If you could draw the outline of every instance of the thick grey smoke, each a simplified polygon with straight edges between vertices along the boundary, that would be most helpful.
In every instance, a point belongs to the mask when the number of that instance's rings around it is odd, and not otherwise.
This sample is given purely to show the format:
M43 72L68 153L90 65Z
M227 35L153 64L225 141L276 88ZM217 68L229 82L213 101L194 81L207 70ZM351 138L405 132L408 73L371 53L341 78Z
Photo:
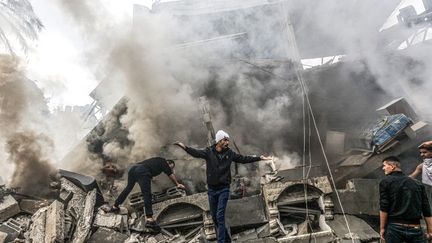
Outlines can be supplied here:
M128 22L110 26L103 25L106 16L102 16L82 0L69 5L62 1L64 9L75 18L78 24L91 18L93 26L80 25L85 36L89 37L89 49L84 51L96 75L106 82L115 83L116 90L109 90L128 97L127 108L120 113L115 111L87 139L90 153L100 161L114 158L124 165L152 156L161 154L161 148L177 140L183 141L187 144L202 147L206 145L206 131L202 123L197 98L204 95L208 98L215 128L227 130L237 143L244 154L272 153L281 158L282 168L286 168L283 157L290 166L295 166L300 160L303 145L301 94L291 59L295 56L286 29L288 12L294 26L301 57L347 54L346 65L340 65L329 71L320 70L305 76L312 92L315 110L319 114L329 110L338 115L331 118L338 126L330 124L328 128L347 131L374 116L375 108L389 99L411 94L404 82L412 80L414 76L421 80L418 89L429 90L429 68L413 68L412 72L403 72L406 60L414 59L421 65L428 66L429 55L410 54L387 49L381 43L379 29L396 6L397 1L348 1L342 2L329 1L289 1L285 4L274 3L267 6L249 6L241 11L231 11L219 19L201 17L213 10L220 14L217 2L197 11L196 15L181 18L162 12L158 14L143 13L135 18L133 29ZM428 100L426 94L418 94L407 97L417 106ZM187 175L191 168L185 170L177 169ZM195 164L196 168L201 168L201 164ZM363 91L357 93L357 87Z
M10 181L12 186L19 187L21 192L28 193L32 195L43 195L47 193L48 183L48 175L53 169L49 161L49 157L53 152L53 142L41 132L48 130L43 120L48 116L48 110L45 101L41 92L32 81L28 80L25 76L17 58L9 56L0 56L0 75L1 79L0 88L0 141L1 157L0 166L3 177Z
M42 134L36 134L31 131L24 131L20 133L11 134L10 138L7 142L6 148L9 155L9 160L15 164L15 169L12 177L11 186L19 188L19 192L29 195L40 196L48 195L50 193L49 189L50 175L54 170L49 161L47 155L52 152L53 146L52 140Z

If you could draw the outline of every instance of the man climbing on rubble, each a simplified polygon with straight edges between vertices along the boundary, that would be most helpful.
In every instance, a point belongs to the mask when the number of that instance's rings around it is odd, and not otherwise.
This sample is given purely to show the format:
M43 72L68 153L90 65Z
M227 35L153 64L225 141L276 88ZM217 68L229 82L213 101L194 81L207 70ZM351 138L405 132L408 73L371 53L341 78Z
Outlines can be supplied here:
M428 142L424 142L418 147L420 155L420 156L423 160L423 162L418 165L414 171L409 175L411 178L415 178L419 175L421 174L422 178L422 182L425 186L426 187L426 191L429 201L431 201L432 199L432 141L426 141Z
M190 155L196 158L200 158L206 160L206 172L208 188L208 197L211 215L216 227L218 243L230 242L230 238L227 230L225 227L225 211L230 193L231 173L231 164L233 161L239 163L250 163L262 160L269 160L272 158L261 155L262 156L244 156L236 153L229 148L229 135L225 132L220 130L216 133L215 144L204 149L197 149L189 147L180 142L173 143L182 148Z
M128 172L128 178L127 185L115 201L114 205L110 207L106 208L101 208L106 212L110 212L119 213L119 207L125 200L128 195L134 187L135 183L139 184L142 194L144 202L145 213L146 217L146 227L158 227L153 217L152 204L151 183L151 179L156 176L163 172L175 183L178 188L185 189L184 185L180 184L177 180L175 175L173 171L175 164L173 160L167 160L163 158L159 157L155 157L137 163L132 166Z
M431 239L432 235L432 215L424 185L420 182L405 175L400 168L400 161L396 156L391 156L383 159L383 170L386 176L379 184L380 198L380 235L381 239L385 239L385 243L399 243L403 242L412 243L422 243L426 241L421 228L420 221L423 215L427 227L426 234L426 239Z

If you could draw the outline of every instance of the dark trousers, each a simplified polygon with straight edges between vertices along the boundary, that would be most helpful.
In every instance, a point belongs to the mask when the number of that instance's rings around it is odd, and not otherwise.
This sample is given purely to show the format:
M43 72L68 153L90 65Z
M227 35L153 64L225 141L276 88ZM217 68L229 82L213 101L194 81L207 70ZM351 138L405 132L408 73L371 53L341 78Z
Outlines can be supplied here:
M218 243L222 243L231 242L228 232L225 226L225 212L229 196L229 186L221 189L215 190L209 188L208 193L208 197L211 215L217 230L217 239Z
M151 182L152 177L149 171L143 166L139 165L135 165L129 170L128 175L128 180L127 185L117 198L114 205L118 206L124 202L126 198L134 187L135 183L138 183L140 187L144 201L145 215L149 217L153 216L152 205Z
M384 237L386 243L400 243L404 242L409 243L422 243L426 242L425 239L422 229L420 228L407 227L396 224L390 223L386 226Z

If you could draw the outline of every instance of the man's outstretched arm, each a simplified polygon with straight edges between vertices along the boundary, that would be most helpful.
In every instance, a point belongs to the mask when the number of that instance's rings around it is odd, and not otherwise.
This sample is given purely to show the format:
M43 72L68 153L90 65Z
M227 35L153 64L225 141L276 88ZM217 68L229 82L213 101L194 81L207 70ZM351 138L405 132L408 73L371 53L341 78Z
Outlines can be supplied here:
M174 173L172 173L172 174L168 176L173 183L177 186L177 188L185 189L185 186L182 184L181 184L178 182L176 177Z
M180 147L185 150L188 154L196 158L200 158L205 159L207 158L207 152L206 150L196 149L189 147L185 145L181 142L178 141L173 144L176 145Z
M259 156L246 156L233 152L234 154L233 161L238 163L242 163L243 164L256 162L262 160L271 160L272 158L273 157L269 157L262 155L258 157Z

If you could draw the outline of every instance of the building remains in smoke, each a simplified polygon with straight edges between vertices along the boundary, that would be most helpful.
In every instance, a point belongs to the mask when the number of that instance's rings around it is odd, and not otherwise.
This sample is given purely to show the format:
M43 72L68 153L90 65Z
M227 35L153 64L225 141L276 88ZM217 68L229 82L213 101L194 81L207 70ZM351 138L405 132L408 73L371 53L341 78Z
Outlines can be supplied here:
M75 148L64 157L62 164L75 165L74 172L63 170L49 170L35 187L45 186L43 195L36 195L0 185L0 242L214 242L216 233L209 211L203 163L187 156L170 145L177 139L184 139L190 144L206 146L214 135L214 127L227 128L235 141L237 150L243 153L268 152L277 158L269 164L243 165L233 168L234 179L226 216L232 237L237 242L379 242L378 225L378 183L383 176L380 170L382 159L390 155L400 156L403 161L417 161L417 144L430 138L432 132L428 124L432 121L432 113L426 110L429 92L422 92L427 86L427 71L432 62L429 57L420 54L430 50L428 34L431 22L432 1L423 0L425 11L418 14L412 6L399 9L397 25L380 31L382 24L397 6L399 1L345 1L338 7L328 1L214 0L182 0L165 2L156 1L151 9L135 4L131 46L146 38L157 19L173 31L168 37L153 37L157 48L118 49L109 64L121 70L102 81L90 95L95 100L86 110L88 118L100 117L98 123ZM144 227L143 202L139 191L130 194L128 201L119 214L105 213L99 208L106 202L112 202L125 184L125 172L132 163L156 155L176 160L176 175L186 186L186 191L174 188L159 176L153 182L153 205L156 219L163 230L158 234ZM344 15L334 12L340 8L346 8L349 14L359 18L355 22L344 23ZM35 152L34 147L43 146L40 136L34 135L25 151ZM304 68L302 61L321 57L321 65ZM11 152L18 141L28 141L32 136L20 135L11 143ZM417 164L411 162L402 164L403 171L412 171ZM44 153L38 155L40 168L45 168ZM4 94L0 93L0 108L4 106ZM132 61L125 64L124 51ZM107 172L105 165L115 169Z

